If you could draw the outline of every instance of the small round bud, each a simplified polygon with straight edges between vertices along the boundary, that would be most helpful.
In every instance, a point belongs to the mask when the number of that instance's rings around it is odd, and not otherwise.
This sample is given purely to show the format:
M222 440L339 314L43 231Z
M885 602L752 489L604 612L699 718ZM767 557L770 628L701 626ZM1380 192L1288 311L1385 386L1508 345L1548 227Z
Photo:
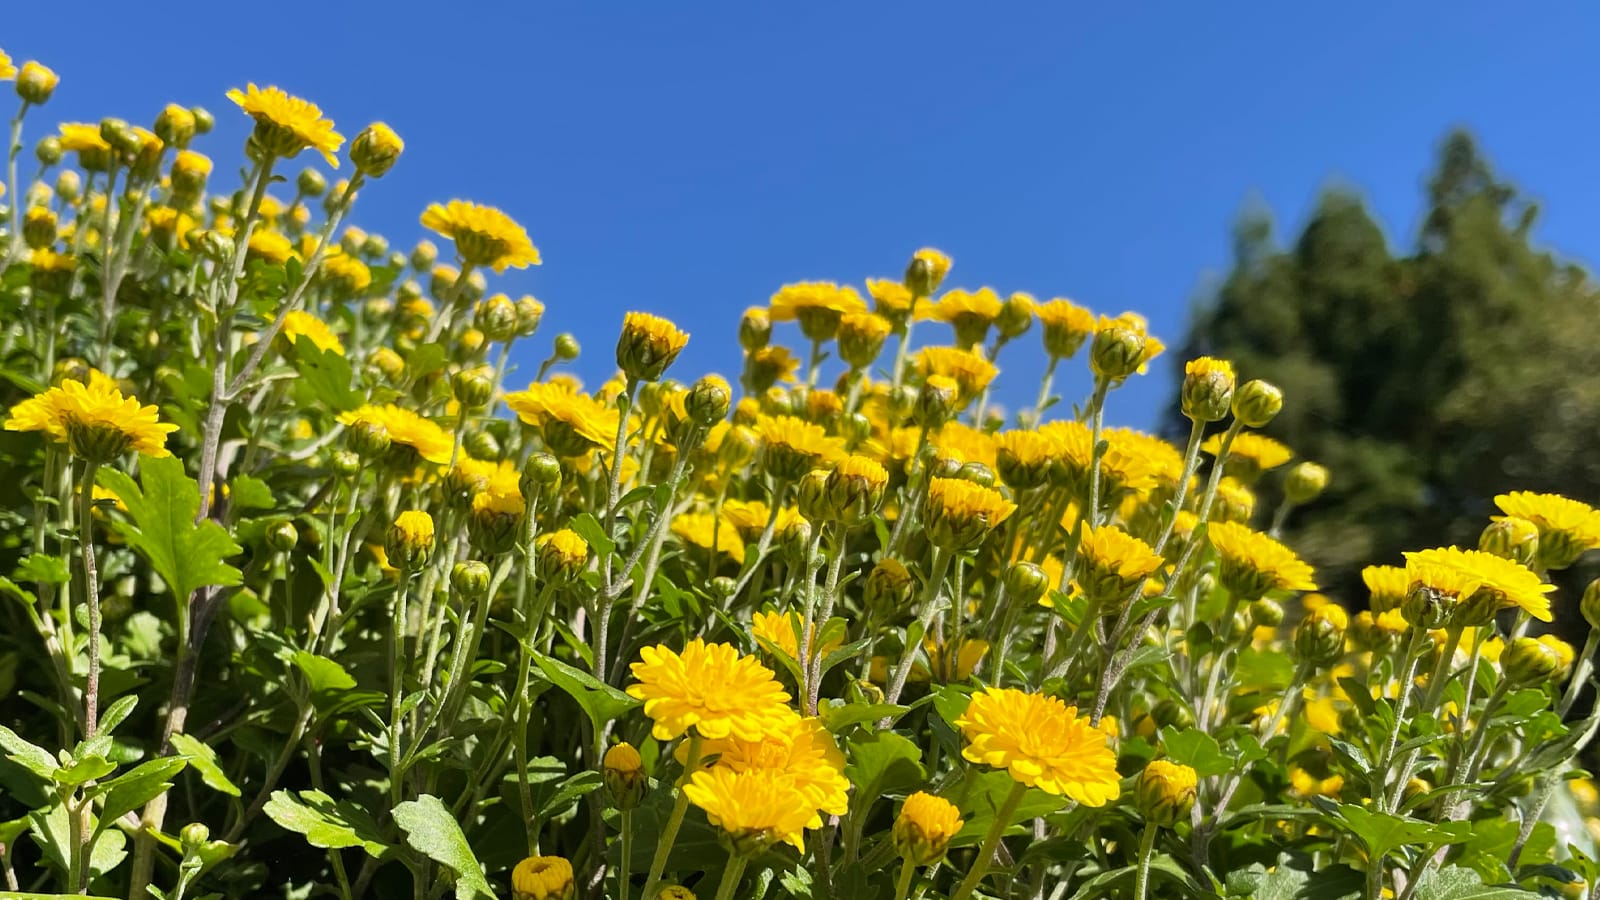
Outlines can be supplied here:
M620 742L609 749L604 756L602 764L604 782L617 808L626 811L637 807L648 786L640 753L628 742Z
M374 460L384 457L392 446L391 438L385 426L376 422L361 420L347 426L347 444L350 449L365 459Z
M1249 613L1252 624L1256 627L1265 627L1274 628L1281 624L1284 618L1284 610L1281 604L1275 600L1264 597L1252 602L1249 607Z
M1235 393L1232 406L1234 415L1245 427L1262 428L1278 415L1283 406L1283 395L1280 389L1269 383L1258 379L1244 383Z
M831 519L827 504L827 484L829 472L824 469L812 469L801 478L796 489L796 504L800 514L810 521L825 522Z
M368 363L374 368L391 384L398 384L402 379L405 373L405 363L402 357L392 349L388 347L377 347L368 357Z
M1586 622L1593 628L1600 629L1600 577L1589 583L1585 589L1580 602L1580 611Z
M450 581L452 589L457 593L470 600L480 598L487 593L492 577L491 571L485 563L475 560L456 563L452 568Z
M798 568L804 566L808 555L814 531L810 522L803 518L797 518L785 526L778 536L787 562Z
M1098 330L1093 337L1090 350L1090 366L1094 375L1114 381L1122 380L1135 373L1143 363L1146 349L1147 338L1137 330L1118 321Z
M915 253L909 263L904 276L904 284L914 297L930 297L939 289L951 266L951 259L945 254L933 248L923 248Z
M898 853L913 865L924 866L931 865L943 859L950 842L964 824L957 807L945 799L919 790L907 797L892 828L893 843Z
M1505 516L1494 521L1481 532L1478 544L1480 550L1502 558L1512 560L1526 566L1532 565L1539 552L1539 531L1535 524L1519 517Z
M769 344L771 332L771 323L768 311L762 307L749 307L742 316L739 328L739 341L744 350L751 352L762 349Z
M1329 603L1312 610L1301 622L1294 633L1294 648L1299 658L1316 666L1328 666L1343 654L1345 634L1349 626L1348 616L1342 607Z
M37 159L44 166L52 166L58 164L62 158L63 152L59 138L52 135L41 139L36 146L35 153Z
M708 586L711 596L720 603L726 603L733 598L739 585L736 580L727 576L719 576L712 579Z
M885 558L876 564L867 577L864 590L866 605L878 617L887 619L899 615L909 601L914 584L912 577L903 564L891 558Z
M299 534L294 524L287 520L278 520L267 527L265 534L265 540L269 549L276 553L287 553L295 548L299 539Z
M1166 699L1159 702L1151 711L1151 717L1160 728L1173 727L1181 731L1194 726L1194 716L1189 708L1170 699Z
M1147 827L1169 827L1187 817L1195 801L1197 790L1197 773L1193 768L1158 758L1147 764L1139 776L1135 792L1136 805L1145 819Z
M520 861L513 870L511 878L513 900L573 900L576 890L572 866L566 858L550 856L531 856Z
M562 477L561 464L556 456L543 452L536 452L529 456L522 469L521 489L526 496L531 497L539 496L559 485Z
M564 582L576 577L587 566L589 546L583 538L568 528L543 534L536 540L535 553L535 563L537 574L552 581Z
M853 369L865 369L877 358L892 328L888 320L874 313L857 312L842 316L836 336L840 357Z
M1194 421L1205 423L1220 421L1228 415L1236 383L1233 367L1229 362L1208 357L1203 357L1187 362L1180 392L1180 401L1183 414Z
M298 192L307 197L314 198L322 196L327 191L327 183L324 175L318 170L314 168L306 168L299 173L296 183Z
M488 403L494 393L494 370L486 365L460 371L452 376L451 382L454 398L466 409L477 409Z
M18 95L24 102L34 105L40 105L48 101L59 83L59 76L51 69L35 61L30 60L24 63L17 74L15 87Z
M914 411L914 415L918 424L930 430L936 429L949 419L958 408L959 386L953 379L944 376L934 375L926 379L917 396Z
M194 106L190 108L190 112L194 119L196 135L204 135L209 133L213 130L215 122L214 117L208 110L200 106Z
M1015 339L1028 331L1032 324L1035 304L1034 298L1023 292L1012 293L1003 304L994 324L1002 337L1008 340Z
M425 566L433 551L435 537L433 520L428 513L417 510L407 510L399 514L391 525L386 539L385 552L391 565L403 571L416 571Z
M57 219L55 213L43 206L35 206L28 209L25 215L22 228L24 240L29 248L35 250L48 249L54 245L57 237Z
M179 149L186 148L195 134L195 117L190 110L176 104L167 104L157 117L153 129L156 135L167 144Z
M209 827L202 823L194 822L186 825L182 828L179 835L181 848L186 856L196 854L210 839Z
M953 477L981 486L991 488L996 484L997 476L993 469L981 462L969 462L960 466Z
M580 351L580 345L575 336L570 333L562 333L555 338L553 350L555 357L560 360L569 361L578 358Z
M689 335L667 319L642 312L628 312L616 348L616 363L631 382L642 382L659 380L689 340Z
M467 433L462 446L470 456L476 459L493 461L499 458L501 454L501 447L498 440L493 433L485 430L477 430Z
M725 419L729 411L731 403L731 388L726 380L716 375L709 375L700 379L692 386L684 400L685 408L696 424L708 428Z
M1420 582L1411 586L1401 605L1400 609L1405 620L1414 627L1426 630L1438 629L1450 618L1458 604L1457 597L1444 594Z
M1314 462L1304 461L1291 467L1285 478L1284 485L1285 497L1291 504L1302 505L1311 502L1321 495L1328 483L1329 474L1326 468Z
M516 304L504 293L491 296L480 302L476 311L476 324L490 340L505 341L518 335L518 314Z
M347 477L354 475L360 472L362 468L362 460L358 454L350 450L339 449L333 451L329 457L330 467L336 474Z
M388 172L403 150L404 142L386 123L376 122L361 131L352 142L350 149L350 159L357 171L370 178L379 178Z
M1537 638L1523 636L1512 639L1503 649L1500 661L1507 682L1514 687L1530 687L1558 682L1564 679L1573 662L1573 651L1570 646L1551 635L1544 635Z
M1036 604L1052 588L1050 576L1038 565L1028 562L1016 562L1009 567L1004 576L1003 585L1011 602L1019 603L1025 606Z
M867 457L851 455L839 461L826 477L824 506L828 519L848 525L860 524L876 514L883 501L888 482L888 474L882 465Z

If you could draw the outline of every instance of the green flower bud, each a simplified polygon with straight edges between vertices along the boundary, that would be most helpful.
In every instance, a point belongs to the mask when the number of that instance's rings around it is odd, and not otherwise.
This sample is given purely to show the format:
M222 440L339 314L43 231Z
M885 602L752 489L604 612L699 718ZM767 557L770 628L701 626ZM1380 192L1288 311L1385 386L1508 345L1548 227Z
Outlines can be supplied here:
M493 396L494 388L494 371L491 367L483 366L457 372L452 377L451 381L454 398L466 409L476 409L486 405Z
M688 341L689 336L668 319L641 312L630 312L626 316L616 349L616 363L631 382L643 382L659 380L675 360Z
M1112 324L1097 331L1092 340L1090 352L1090 366L1094 375L1114 381L1122 380L1135 373L1143 362L1148 338L1136 330L1121 324Z
M299 173L296 183L298 192L307 197L314 198L322 196L327 188L327 181L321 172L314 168L306 168Z
M1015 562L1009 566L1003 578L1003 585L1010 602L1020 604L1025 607L1035 605L1052 587L1049 575L1038 565L1028 562Z
M360 455L350 450L339 449L331 452L329 459L331 469L337 474L348 477L359 473L363 467Z
M1294 634L1294 647L1298 658L1315 666L1328 666L1343 655L1345 634L1349 625L1348 615L1343 608L1329 603L1314 610L1301 621Z
M1539 552L1539 530L1534 523L1518 517L1506 516L1492 522L1481 532L1478 544L1480 550L1527 566L1532 565Z
M53 166L59 163L63 155L63 151L58 137L52 135L41 139L36 146L35 155L39 162L44 166Z
M1507 682L1514 687L1529 687L1554 683L1564 678L1571 665L1573 658L1572 648L1549 634L1538 638L1524 636L1512 639L1503 649L1500 661Z
M980 462L970 462L964 464L957 469L954 477L985 487L993 487L997 480L996 474L992 468Z
M153 127L154 133L167 144L180 149L188 146L195 133L195 119L193 113L188 109L175 104L168 104L157 117Z
M810 521L823 522L831 520L827 503L827 486L829 471L824 469L812 469L801 478L797 486L797 507L801 515Z
M711 596L720 603L725 604L732 599L738 589L738 584L736 580L727 576L719 576L712 579L708 586Z
M373 421L360 420L348 426L346 432L347 445L354 452L367 460L375 460L384 457L392 446L390 435L384 425Z
M803 568L806 562L813 536L813 526L805 519L801 518L790 522L783 530L779 536L783 553L788 564L797 568Z
M387 173L402 152L404 143L386 123L378 122L370 125L357 135L350 146L350 159L357 171L370 178L378 178Z
M202 823L195 822L184 826L179 833L180 844L186 856L192 856L207 843L210 837L209 827Z
M1011 295L1004 303L994 324L1002 337L1008 340L1015 339L1028 331L1033 322L1034 299L1026 293L1017 292Z
M685 399L685 408L695 423L704 428L710 428L727 417L731 404L731 388L726 380L716 375L709 375L700 379L693 385Z
M190 112L194 119L196 135L204 135L209 133L213 130L215 122L214 117L208 110L200 106L194 106L190 108Z
M1430 630L1441 627L1455 611L1458 601L1456 597L1441 593L1419 582L1411 587L1401 605L1401 612L1407 622L1417 629Z
M917 424L931 430L936 429L949 419L958 409L959 388L955 380L940 376L930 376L922 385L916 399L914 413Z
M433 519L427 513L416 510L407 510L398 515L388 531L385 550L390 565L403 571L417 571L425 566L433 551L435 536Z
M48 101L59 83L59 76L51 69L35 61L30 60L24 63L17 74L15 87L18 95L24 102L34 105L41 105Z
M621 810L629 810L638 806L648 786L640 753L628 742L620 742L609 749L604 756L602 765L604 782L617 808Z
M1313 462L1303 461L1291 467L1285 478L1284 485L1285 496L1290 503L1297 505L1303 505L1316 499L1326 489L1329 474L1326 468Z
M904 276L904 284L914 297L930 297L939 289L951 266L951 261L948 256L937 250L930 248L923 248L915 253L909 263Z
M269 549L276 553L287 553L294 549L299 539L298 531L292 522L288 520L279 520L269 525L265 533L265 540Z
M545 308L544 304L530 295L524 295L516 300L518 334L525 337L530 336L536 332L541 323Z
M464 439L463 447L469 455L476 459L485 460L497 460L501 454L501 447L493 433L485 430L476 430L468 432Z
M580 346L575 336L569 333L562 333L555 338L554 345L554 354L556 358L565 361L570 361L578 358L580 351Z
M480 598L487 593L492 577L489 567L481 561L471 560L457 563L453 566L450 579L452 590L470 600Z
M1275 600L1263 597L1252 602L1249 607L1249 614L1253 626L1275 628L1282 623L1284 616L1284 610L1281 604Z
M1263 427L1279 414L1283 404L1283 396L1280 389L1264 381L1258 379L1247 382L1236 391L1233 400L1233 411L1236 418L1246 427L1255 428Z
M1159 728L1171 727L1181 730L1193 727L1194 719L1191 710L1171 699L1164 699L1156 704L1151 713L1152 718Z
M767 309L760 307L750 307L742 316L739 328L739 341L744 350L752 352L766 347L770 341L771 329L770 318Z
M496 294L484 300L478 305L476 313L476 324L490 340L505 341L517 335L519 318L516 306L506 294Z
M899 615L909 602L914 585L912 577L904 565L892 558L885 558L877 563L867 576L864 591L866 605L878 619L889 620Z
M1161 759L1149 762L1138 777L1135 793L1135 802L1148 827L1169 827L1187 817L1195 801L1197 790L1197 773L1193 768Z
M43 206L35 206L27 210L24 218L22 231L25 242L29 248L35 250L48 249L55 244L57 237L57 218L54 212Z
M1589 583L1583 593L1580 605L1581 614L1587 623L1593 628L1600 629L1600 577Z
M824 487L825 497L824 506L828 519L848 525L860 524L875 515L882 504L888 481L887 471L878 463L870 458L853 455L842 459L826 477Z

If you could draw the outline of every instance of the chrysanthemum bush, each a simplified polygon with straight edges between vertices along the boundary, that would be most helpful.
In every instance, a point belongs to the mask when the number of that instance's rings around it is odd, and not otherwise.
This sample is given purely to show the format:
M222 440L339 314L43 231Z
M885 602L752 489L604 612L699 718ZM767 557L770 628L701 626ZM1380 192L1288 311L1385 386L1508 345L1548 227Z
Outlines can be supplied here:
M346 141L315 105L268 86L229 92L228 114L253 118L251 137L218 164L244 174L237 193L207 193L209 112L169 105L147 129L118 119L33 131L57 83L51 71L0 59L18 94L0 244L0 343L6 431L0 445L0 865L6 890L126 897L881 897L1591 898L1600 797L1579 766L1597 723L1586 711L1597 631L1578 650L1540 630L1563 605L1600 625L1600 588L1563 598L1547 579L1600 544L1600 514L1577 499L1503 494L1477 548L1425 548L1365 570L1370 597L1320 597L1313 569L1276 535L1334 474L1259 433L1290 398L1212 358L1186 362L1180 404L1193 429L1182 445L1105 423L1108 406L1164 349L1137 315L1098 316L1068 300L946 289L951 259L930 248L913 254L902 277L790 284L725 328L743 350L722 376L685 374L675 360L690 338L659 310L627 314L615 342L616 376L589 391L563 369L579 352L574 337L539 338L541 303L496 293L492 278L541 258L512 215L459 199L418 211L432 237L406 255L343 222L402 155L402 138L378 123ZM1010 358L1044 353L1040 388L999 380ZM1254 488L1272 478L1283 505L1258 510ZM1078 402L1057 402L1055 379L1086 386Z

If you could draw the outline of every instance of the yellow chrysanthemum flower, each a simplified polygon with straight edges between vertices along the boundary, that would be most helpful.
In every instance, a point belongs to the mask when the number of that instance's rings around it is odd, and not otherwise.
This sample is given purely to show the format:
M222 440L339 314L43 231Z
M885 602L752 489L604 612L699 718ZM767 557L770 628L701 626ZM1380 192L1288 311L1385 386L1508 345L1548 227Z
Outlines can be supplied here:
M1288 447L1273 439L1251 432L1238 433L1231 444L1225 465L1232 471L1238 468L1240 477L1250 482L1258 474L1281 466L1293 458L1293 453ZM1214 433L1201 444L1201 451L1214 457L1220 450L1222 435Z
M762 416L757 419L755 430L762 443L762 458L769 472L778 477L789 479L798 478L812 469L837 460L845 455L842 443L837 439L828 435L823 427L796 417L784 415L780 416Z
M962 755L969 761L1007 770L1016 781L1052 794L1066 796L1085 806L1099 807L1120 796L1120 778L1116 769L1116 756L1103 733L1092 727L1086 717L1079 717L1077 709L1054 698L1013 689L990 687L975 695L956 723L969 742Z
M492 268L497 272L541 264L540 253L532 243L523 227L499 209L462 200L452 200L445 204L431 204L421 216L421 225L455 242L458 253L464 263Z
M994 436L957 421L950 421L941 426L939 430L929 437L929 443L942 458L955 459L959 464L978 463L994 469L998 461L998 450Z
M929 540L939 547L959 551L974 548L994 528L1015 512L1016 505L994 489L960 479L937 477L931 480L924 508L924 520Z
M1397 609L1404 600L1409 590L1411 579L1404 567L1381 565L1371 565L1362 569L1362 578L1370 593L1369 605L1374 612L1381 613Z
M657 740L673 740L692 728L703 738L720 739L735 736L752 741L761 741L767 732L787 722L789 697L770 670L752 656L742 656L731 644L710 644L696 637L679 653L664 645L641 648L641 661L631 664L631 671L637 682L626 689L630 696L644 701L644 713L654 721L652 733Z
M995 468L1001 479L1015 490L1024 490L1041 486L1048 481L1052 467L1064 459L1064 451L1060 444L1047 433L1033 430L1012 430L999 433L992 438L995 454Z
M703 810L711 824L721 829L735 846L747 851L757 850L778 842L788 843L803 851L803 831L815 815L803 793L781 774L768 769L752 769L737 771L727 767L718 766L696 772L683 789L684 795Z
M1091 311L1064 298L1054 298L1049 301L1035 306L1034 312L1041 325L1042 338L1047 354L1056 359L1065 359L1073 356L1096 327L1096 317Z
M574 892L574 873L570 862L566 858L550 856L532 856L522 860L514 867L511 877L513 900L570 900Z
M525 391L507 394L504 399L506 404L524 423L543 427L547 444L558 454L575 456L594 448L610 448L616 437L620 414L618 410L586 394L577 393L568 384L561 382L535 382Z
M1517 563L1482 551L1446 547L1405 553L1407 571L1413 582L1420 581L1443 593L1452 594L1464 600L1483 588L1498 595L1500 608L1520 608L1542 621L1549 622L1553 619L1548 593L1556 589L1554 585L1544 583L1537 574ZM1456 578L1436 571L1440 569L1453 570Z
M364 291L371 285L372 277L370 268L360 259L344 252L338 248L334 248L325 255L321 263L320 277L326 282L336 286L349 295L356 295Z
M316 104L290 95L273 85L261 90L253 83L248 83L246 91L232 89L226 95L257 122L252 140L264 150L287 159L307 148L317 150L332 167L337 168L339 163L337 153L344 141L343 136L334 131L332 121L322 118L322 112Z
M1556 569L1568 567L1585 552L1600 546L1600 511L1587 504L1558 495L1520 491L1498 495L1495 504L1508 516L1532 521L1539 531L1538 559L1546 568Z
M801 716L791 711L783 723L769 728L761 740L755 741L732 737L704 741L701 749L702 759L715 757L715 767L741 772L756 770L770 771L788 782L804 796L811 813L805 827L819 828L823 825L819 813L842 815L847 809L850 784L843 774L845 759L832 736L817 718ZM687 763L687 745L680 744L676 755L681 763Z
M747 541L756 541L765 529L771 513L770 507L761 500L745 501L731 499L724 501L721 512L724 523L735 529L741 538ZM774 527L774 533L781 534L791 523L802 517L794 507L784 507L779 510Z
M275 265L281 265L294 255L293 245L287 237L274 230L259 228L252 231L248 244L247 253L248 258L260 259Z
M945 322L954 328L958 345L966 349L983 340L989 327L1001 313L1003 303L993 288L985 287L973 292L957 289L949 291L936 303L923 305L916 313L916 319Z
M285 317L281 332L290 348L294 345L299 337L304 336L320 350L333 352L341 356L345 353L343 344L325 322L308 312L300 310L295 310L288 313Z
M774 611L762 611L753 614L751 630L753 636L775 646L790 658L796 660L800 658L798 636L803 627L803 620L799 614L792 611L786 614ZM843 645L842 635L833 635L813 652L822 657Z
M337 420L346 426L363 423L380 426L386 431L392 446L401 445L410 449L421 459L438 464L449 464L454 447L454 438L436 423L410 410L391 404L367 405L340 415Z
M894 320L899 320L912 310L913 298L912 294L902 281L887 279L869 279L865 280L868 293L873 299L876 311L881 315Z
M1124 599L1163 566L1165 560L1145 542L1114 525L1106 525L1099 528L1085 528L1077 551L1083 567L1077 577L1078 584L1090 598L1103 602Z
M682 541L704 549L711 549L714 541L718 552L736 561L743 561L745 554L744 546L737 529L724 522L718 527L717 519L710 512L686 512L672 518L670 531Z
M1234 522L1213 522L1208 525L1207 537L1220 558L1220 579L1223 585L1244 602L1256 600L1269 590L1304 591L1315 590L1314 570L1287 547L1269 536Z
M833 337L843 316L847 314L868 312L867 305L855 288L825 281L813 281L784 285L771 297L769 315L773 322L798 321L805 336L812 341L823 341Z
M623 327L616 349L617 364L630 379L637 381L653 381L659 378L687 344L690 335L680 329L671 320L643 312L631 311L626 313Z
M998 374L998 368L981 354L952 347L924 347L918 354L918 369L924 377L939 375L953 379L960 388L961 397L960 401L963 405L983 392Z
M98 462L106 462L129 451L157 457L171 456L165 445L167 435L178 430L178 426L160 422L158 407L141 405L136 398L124 395L110 378L92 369L87 383L70 379L14 406L4 425L7 431L41 431L53 442L66 444L74 455Z
M7 81L14 80L17 74L17 68L14 64L12 58L2 50L0 50L0 81Z
M928 865L942 858L948 845L965 824L957 807L943 798L918 790L906 798L892 829L894 844L899 853L918 865Z

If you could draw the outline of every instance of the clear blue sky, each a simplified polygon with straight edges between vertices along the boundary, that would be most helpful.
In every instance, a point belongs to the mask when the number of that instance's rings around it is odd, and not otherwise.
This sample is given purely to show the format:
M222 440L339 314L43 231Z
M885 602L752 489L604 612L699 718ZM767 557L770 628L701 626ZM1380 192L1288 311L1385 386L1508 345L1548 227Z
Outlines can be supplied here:
M253 79L318 101L348 136L374 118L390 122L408 143L397 169L361 196L356 222L408 248L425 204L458 196L501 206L527 226L546 264L496 281L500 290L535 293L549 306L538 354L558 330L575 331L586 349L578 371L593 384L607 372L623 311L640 307L672 316L694 335L674 375L737 371L736 315L789 280L896 275L916 246L936 245L956 258L950 284L1069 296L1100 311L1142 310L1170 343L1181 335L1190 305L1228 265L1230 225L1246 202L1265 202L1289 230L1329 183L1359 186L1400 245L1411 244L1423 178L1439 138L1454 124L1472 127L1499 170L1545 204L1540 239L1576 259L1600 259L1600 127L1592 96L1600 78L1600 8L1585 4L1398 3L1260 4L1152 3L1114 14L1090 3L340 3L11 3L1 46L18 58L39 57L62 74L62 88L28 129L32 139L51 121L116 115L147 123L166 101L208 105L220 127L200 144L228 172L248 124L223 93ZM1111 418L1148 426L1171 388L1168 366L1123 390ZM1041 362L1031 333L1028 352L1000 360L1013 391L1030 398Z

